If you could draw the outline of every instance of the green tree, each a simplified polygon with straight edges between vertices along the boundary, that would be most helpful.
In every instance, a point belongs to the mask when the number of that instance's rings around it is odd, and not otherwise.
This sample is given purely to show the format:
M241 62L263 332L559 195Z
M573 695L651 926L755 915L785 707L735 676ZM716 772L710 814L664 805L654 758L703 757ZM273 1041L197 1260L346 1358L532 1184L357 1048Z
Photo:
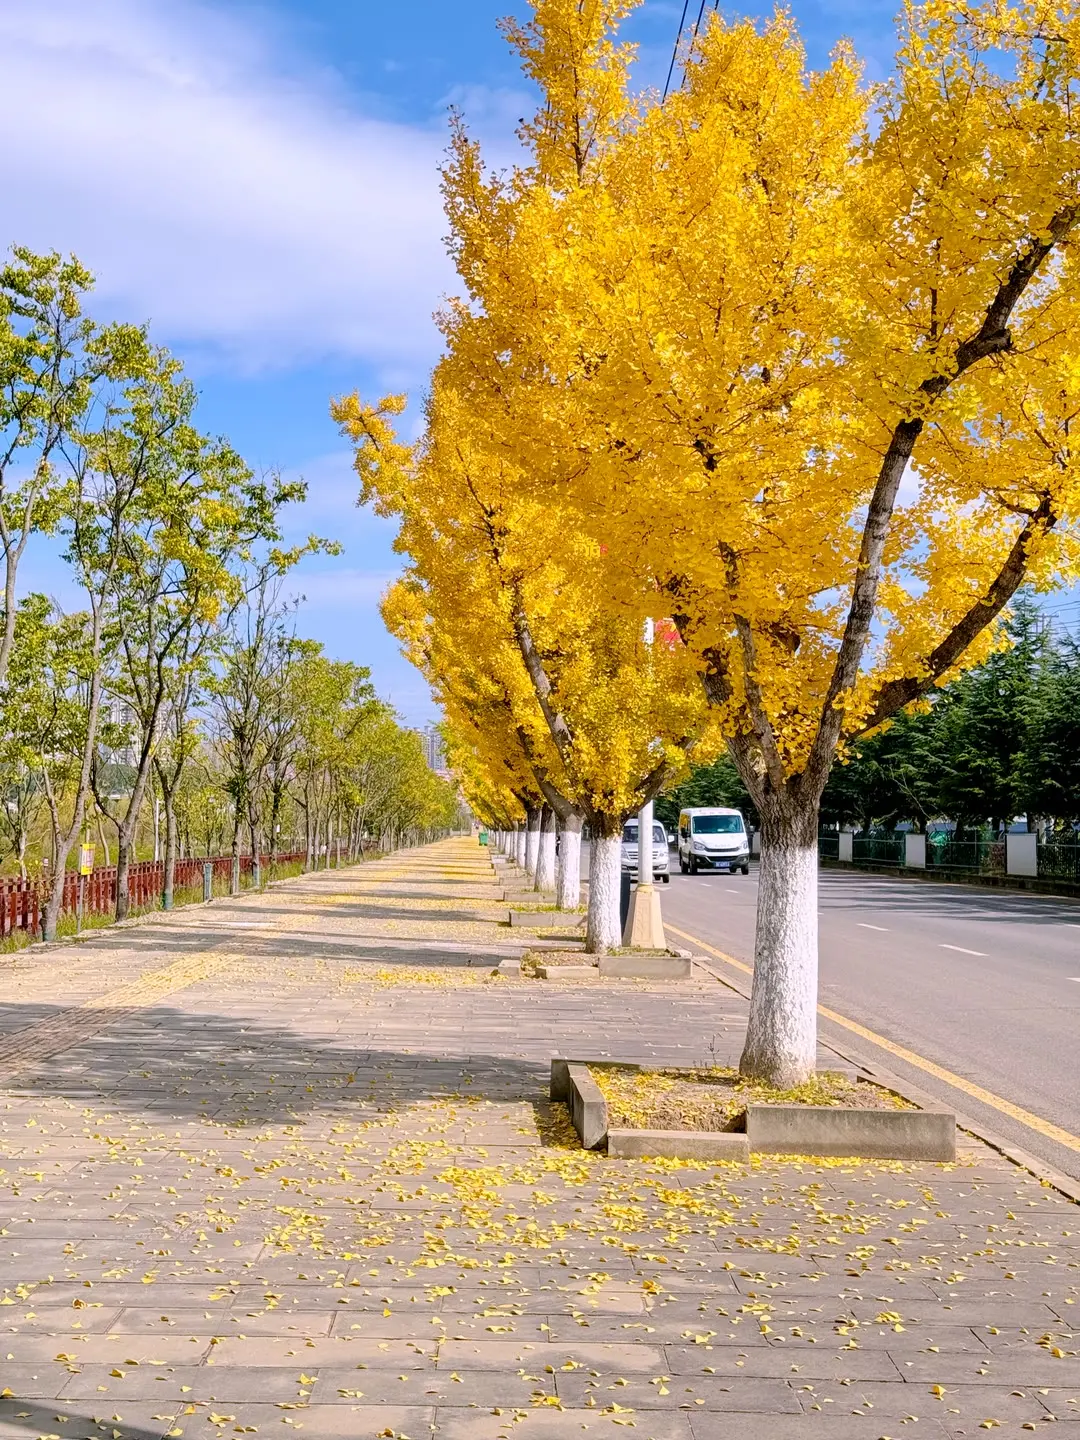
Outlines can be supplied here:
M1080 646L1074 638L1066 637L1052 648L1037 678L1029 701L1026 740L1019 768L1018 792L1030 817L1048 817L1071 826L1080 821Z

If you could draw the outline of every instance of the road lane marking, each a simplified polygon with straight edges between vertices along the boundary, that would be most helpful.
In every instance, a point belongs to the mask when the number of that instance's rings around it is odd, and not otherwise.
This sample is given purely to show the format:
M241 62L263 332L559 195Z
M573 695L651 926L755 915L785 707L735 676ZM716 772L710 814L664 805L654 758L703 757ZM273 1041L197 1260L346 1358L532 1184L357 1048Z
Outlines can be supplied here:
M877 931L887 933L889 927L883 927L863 922L857 922L858 928L865 928L869 930Z
M941 943L939 948L944 948L952 951L982 958L987 958L985 952L978 952L967 948L945 943Z
M913 1066L943 1081L947 1084L1063 1146L1080 1154L1080 1138L970 1081L822 1005L816 1008L821 1016L869 1041ZM741 972L752 976L753 968L703 941L695 936L667 924L667 929Z

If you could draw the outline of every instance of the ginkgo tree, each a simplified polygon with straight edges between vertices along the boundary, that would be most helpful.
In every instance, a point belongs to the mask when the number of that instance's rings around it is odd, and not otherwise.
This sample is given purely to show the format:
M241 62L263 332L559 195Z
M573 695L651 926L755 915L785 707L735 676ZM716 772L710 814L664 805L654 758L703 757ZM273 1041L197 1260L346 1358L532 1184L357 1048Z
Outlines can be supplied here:
M589 559L611 614L632 603L645 578L664 596L764 826L753 996L743 1071L787 1085L812 1071L816 1052L816 834L820 796L837 752L1002 643L1000 621L1022 580L1044 588L1078 573L1076 419L1080 406L1079 278L1074 236L1080 217L1080 10L1035 0L965 4L941 0L905 8L894 76L869 86L850 47L841 44L822 71L810 71L793 20L782 11L763 24L712 15L684 57L683 84L666 98L632 93L629 50L616 36L629 0L538 0L532 20L509 31L543 97L536 119L521 130L528 158L504 177L485 173L475 143L458 131L446 184L454 257L468 294L443 317L448 350L439 377L481 421L468 431L491 465L511 465L520 497L596 548Z
M646 645L642 620L651 607L663 613L663 597L645 588L634 604L610 605L597 555L601 545L585 533L568 533L559 512L528 497L512 458L490 456L474 439L487 422L437 370L428 406L426 435L414 450L395 441L389 417L401 408L396 398L375 409L350 396L334 405L334 415L355 442L364 498L402 521L398 547L408 555L412 592L429 618L425 645L433 677L450 694L465 668L485 667L487 687L501 690L509 725L523 748L540 793L562 820L566 845L574 845L584 815L592 835L586 947L597 953L620 944L619 901L620 844L624 821L681 771L691 750L704 756L712 731L690 654L672 630L656 645Z

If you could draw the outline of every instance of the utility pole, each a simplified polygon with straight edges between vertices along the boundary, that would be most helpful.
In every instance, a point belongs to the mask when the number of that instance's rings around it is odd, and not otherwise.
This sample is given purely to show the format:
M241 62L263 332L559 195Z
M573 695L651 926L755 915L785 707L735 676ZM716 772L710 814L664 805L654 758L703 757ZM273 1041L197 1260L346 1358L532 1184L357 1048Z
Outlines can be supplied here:
M654 807L651 798L640 810L638 816L638 883L632 895L623 936L623 945L627 947L666 950L667 946L662 917L660 897L654 883L652 847L653 840ZM645 622L644 640L647 648L651 649L654 638L654 621L649 617Z

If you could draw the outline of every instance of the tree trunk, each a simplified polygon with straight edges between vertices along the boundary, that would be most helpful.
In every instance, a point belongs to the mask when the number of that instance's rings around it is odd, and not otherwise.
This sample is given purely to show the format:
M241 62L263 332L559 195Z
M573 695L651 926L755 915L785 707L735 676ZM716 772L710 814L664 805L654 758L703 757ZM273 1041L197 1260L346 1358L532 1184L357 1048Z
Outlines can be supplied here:
M582 817L573 815L561 823L559 834L559 849L557 871L557 904L559 909L574 910L580 905L580 881Z
M818 912L818 797L806 798L790 787L766 796L761 806L762 836L759 874L754 974L747 1036L739 1067L743 1075L786 1089L803 1084L816 1068L817 1044Z
M521 869L525 869L526 853L526 827L522 824L517 827L514 839L514 863Z
M259 834L257 820L253 811L249 810L248 824L252 862L252 887L257 890L261 887L261 838Z
M165 814L165 833L164 866L162 901L163 909L170 910L173 906L175 882L175 870L177 855L177 825L173 792L163 793L163 806Z
M118 837L117 848L115 920L120 921L126 919L130 911L129 879L130 859L130 842L122 830Z
M541 826L542 809L538 806L529 806L527 812L524 867L530 876L535 876Z
M589 873L589 894L586 927L586 951L591 954L602 954L621 945L620 904L621 850L621 824L617 827L614 834L599 834L595 822L592 826Z
M241 826L239 809L237 809L234 820L233 835L231 849L231 874L230 895L236 895L240 893L240 832Z
M556 823L554 811L550 807L544 806L539 840L535 878L535 887L537 891L549 895L554 893L556 886Z

